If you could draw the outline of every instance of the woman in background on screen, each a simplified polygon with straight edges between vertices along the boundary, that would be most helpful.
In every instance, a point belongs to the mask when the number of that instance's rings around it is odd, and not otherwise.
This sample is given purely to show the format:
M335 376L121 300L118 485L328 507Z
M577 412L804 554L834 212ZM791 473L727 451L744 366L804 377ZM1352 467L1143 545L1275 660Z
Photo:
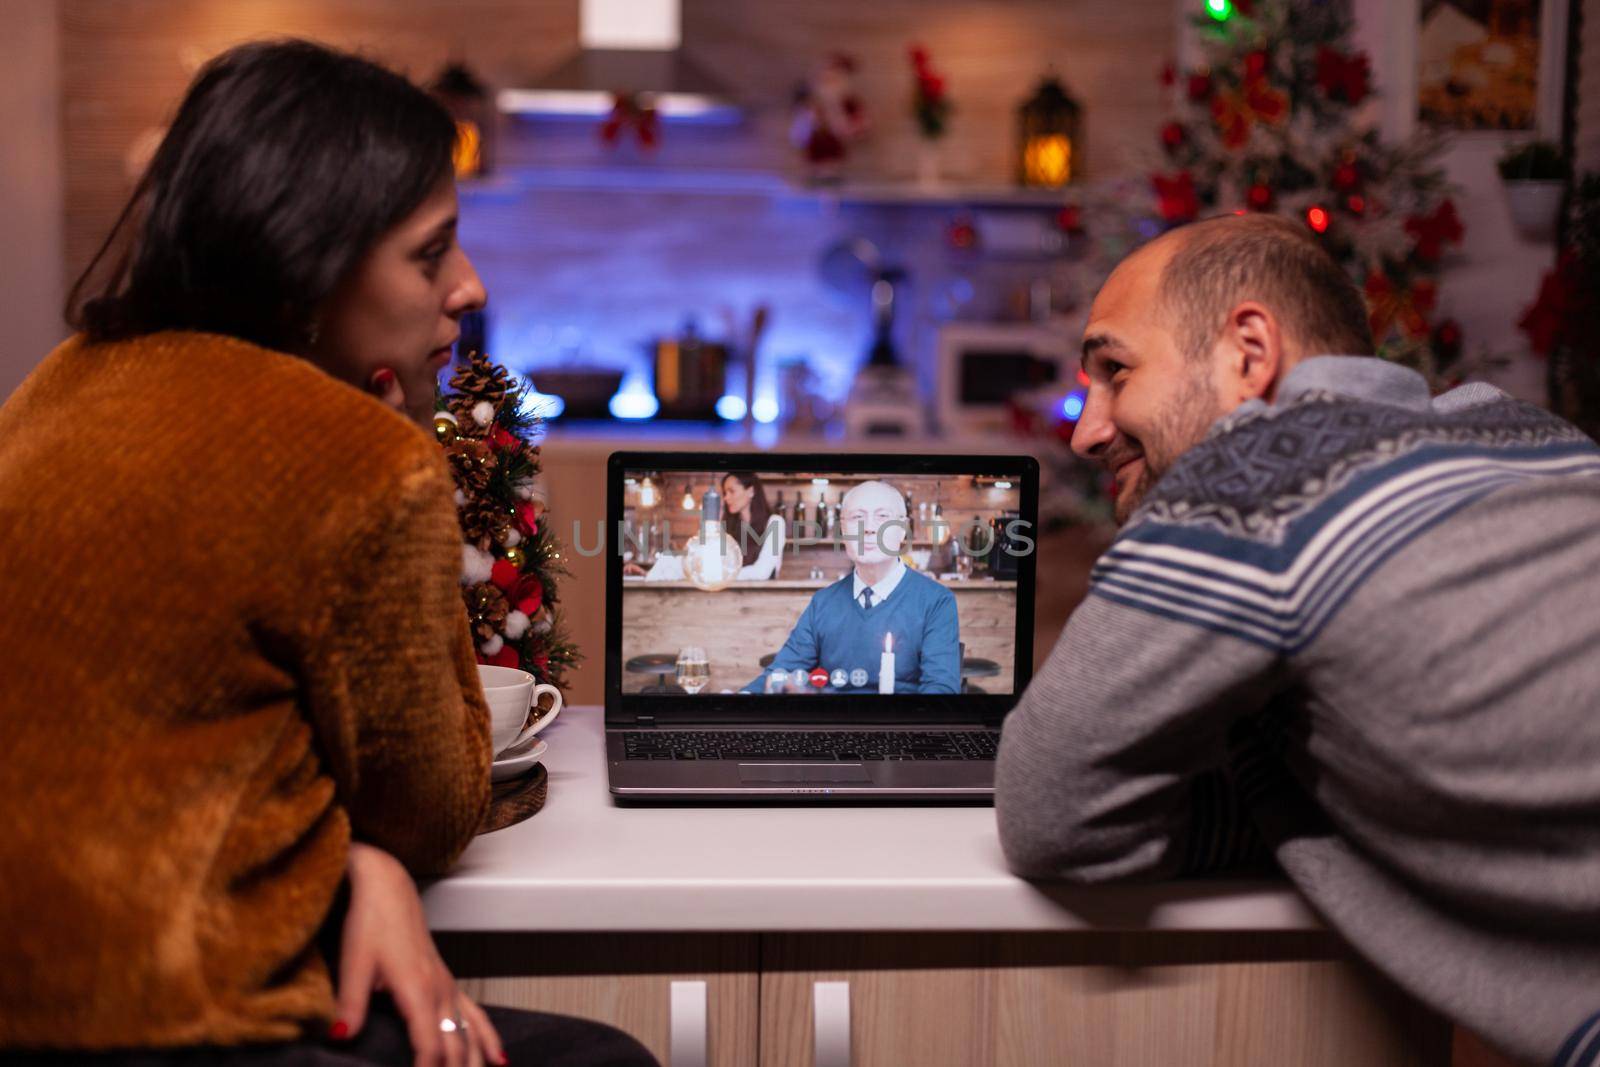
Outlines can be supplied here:
M783 517L772 511L759 475L748 470L724 473L718 487L723 502L722 519L725 531L733 536L742 550L742 565L734 578L738 581L762 581L775 578L780 568L785 534ZM645 576L647 581L682 581L685 577L682 555L663 551ZM624 565L624 574L640 574L643 570L630 562Z
M721 482L724 529L738 540L744 556L737 580L764 580L776 577L781 564L784 535L782 516L772 511L759 475L753 472L738 471L725 474Z

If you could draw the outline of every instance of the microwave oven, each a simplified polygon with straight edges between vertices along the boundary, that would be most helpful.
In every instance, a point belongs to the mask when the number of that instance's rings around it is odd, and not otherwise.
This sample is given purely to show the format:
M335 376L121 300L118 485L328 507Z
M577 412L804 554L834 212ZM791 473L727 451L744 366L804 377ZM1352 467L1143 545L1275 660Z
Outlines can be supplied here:
M1052 389L1064 392L1070 389L1078 369L1081 321L1000 323L952 322L940 326L937 345L937 412L942 432L959 436L1007 432L1011 427L1011 401L1023 394Z

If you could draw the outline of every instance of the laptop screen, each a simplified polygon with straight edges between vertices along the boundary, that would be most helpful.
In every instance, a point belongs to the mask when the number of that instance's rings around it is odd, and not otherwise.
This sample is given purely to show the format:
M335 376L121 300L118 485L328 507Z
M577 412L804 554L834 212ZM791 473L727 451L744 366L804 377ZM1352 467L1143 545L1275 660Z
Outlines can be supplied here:
M1031 624L1023 628L1029 646L1019 655L1019 619L1025 606L1031 623L1034 530L1031 461L1002 456L986 462L879 456L880 470L868 467L869 457L842 457L702 456L719 462L690 470L635 453L613 469L612 505L620 504L614 562L621 593L609 602L621 615L615 691L624 701L687 710L698 702L794 708L797 697L818 712L830 698L905 704L907 696L947 707L958 698L1014 698L1031 662Z

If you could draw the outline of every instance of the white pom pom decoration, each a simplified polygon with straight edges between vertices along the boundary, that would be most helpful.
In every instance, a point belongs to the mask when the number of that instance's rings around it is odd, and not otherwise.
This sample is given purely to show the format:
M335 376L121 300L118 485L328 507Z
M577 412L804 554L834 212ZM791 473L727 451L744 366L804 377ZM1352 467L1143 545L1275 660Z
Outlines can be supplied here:
M536 484L534 480L530 478L525 478L514 483L513 488L514 495L519 499L526 501L532 499L536 490Z
M495 634L479 646L482 653L487 656L494 656L504 648L504 642L502 638L499 634Z
M454 502L458 508L466 504L467 499L464 493L461 489L457 488L454 493Z
M502 541L508 547L513 547L521 543L523 538L519 531L512 527L508 527Z
M542 616L531 624L531 628L534 633L542 635L549 632L552 627L552 622L547 618Z
M527 631L530 625L530 618L524 613L517 610L512 610L508 614L503 625L503 630L506 637L512 640L516 640L522 637Z
M471 410L472 416L477 423L483 426L488 426L494 419L494 407L489 401L480 401Z
M493 556L471 544L463 544L463 569L461 581L465 585L472 585L488 581L492 572L494 561Z

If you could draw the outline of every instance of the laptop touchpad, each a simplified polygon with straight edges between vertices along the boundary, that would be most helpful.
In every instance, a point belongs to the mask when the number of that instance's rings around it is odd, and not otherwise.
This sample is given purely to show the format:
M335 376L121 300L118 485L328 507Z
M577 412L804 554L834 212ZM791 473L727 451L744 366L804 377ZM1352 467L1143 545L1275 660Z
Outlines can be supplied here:
M749 783L869 783L873 779L861 764L739 764L741 782Z

